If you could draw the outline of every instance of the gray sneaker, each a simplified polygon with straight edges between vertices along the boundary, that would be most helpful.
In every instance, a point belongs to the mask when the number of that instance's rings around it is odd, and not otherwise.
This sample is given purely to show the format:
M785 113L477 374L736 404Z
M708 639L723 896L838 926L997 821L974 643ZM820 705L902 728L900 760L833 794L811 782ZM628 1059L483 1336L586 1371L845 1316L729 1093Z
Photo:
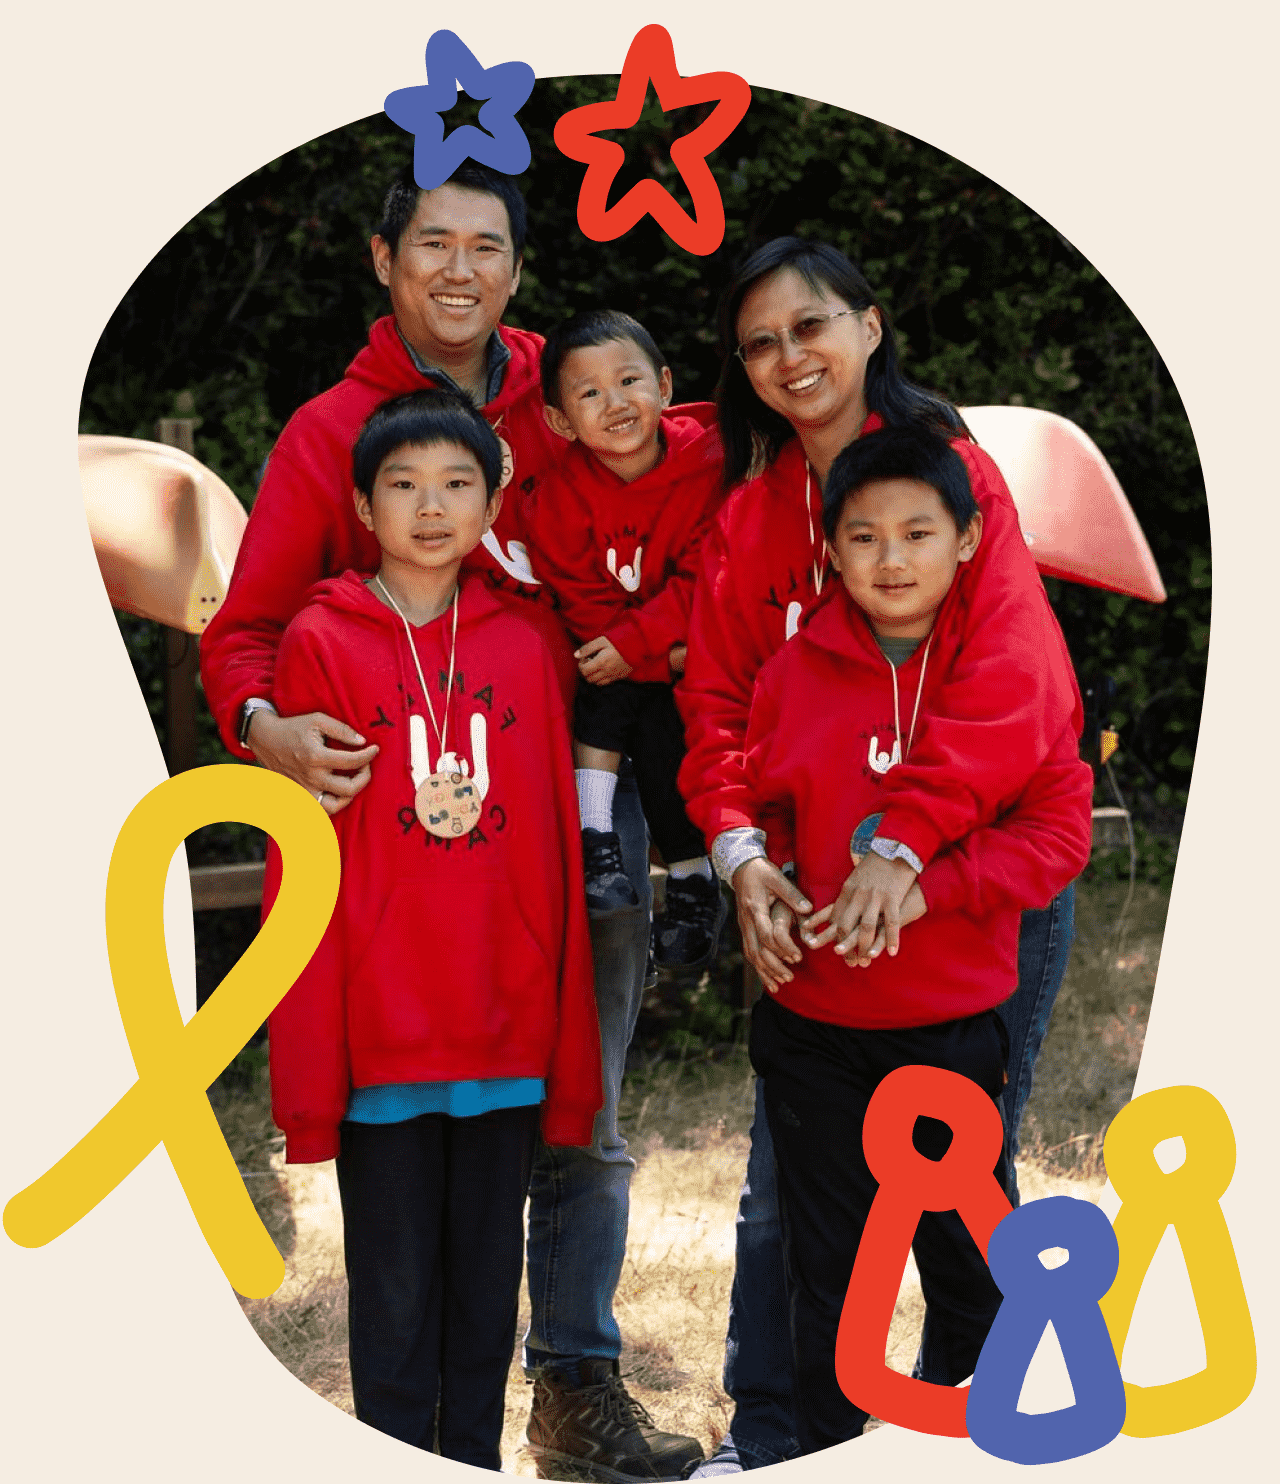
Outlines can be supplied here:
M577 1370L543 1366L532 1376L533 1398L526 1436L540 1477L585 1478L611 1484L634 1484L638 1481L677 1480L704 1456L701 1446L694 1438L658 1431L645 1408L626 1391L616 1361L588 1357Z

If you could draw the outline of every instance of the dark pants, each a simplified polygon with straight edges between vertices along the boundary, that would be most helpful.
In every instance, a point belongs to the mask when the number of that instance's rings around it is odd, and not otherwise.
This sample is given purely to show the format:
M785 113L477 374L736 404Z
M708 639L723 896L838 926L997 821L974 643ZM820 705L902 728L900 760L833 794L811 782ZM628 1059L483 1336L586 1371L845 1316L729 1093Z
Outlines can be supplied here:
M541 1110L533 1105L463 1119L434 1114L388 1125L343 1122L337 1167L345 1229L352 1384L357 1418L383 1432L426 1451L493 1471L499 1470L506 1379L512 1358L523 1255L523 1211Z
M603 687L580 681L575 699L574 740L599 749L625 753L631 757L644 814L652 837L665 863L696 858L707 854L703 836L689 820L675 781L685 754L684 732L670 685L622 680Z
M901 1030L866 1031L826 1024L794 1014L766 997L753 1008L750 1048L752 1063L764 1082L764 1099L775 1152L789 1291L797 1431L802 1453L811 1453L860 1435L868 1416L839 1390L834 1363L837 1332L858 1245L878 1187L863 1154L862 1127L865 1111L878 1084L896 1068L919 1064L957 1072L978 1084L999 1105L1008 1041L995 1011L935 1025ZM956 1212L924 1212L912 1245L930 1318L922 1363L926 1379L953 1386L971 1375L1002 1297L974 1240ZM950 1143L950 1130L937 1120L921 1118L915 1127L914 1146L929 1158L940 1159ZM1003 1188L1005 1174L1003 1153L994 1173Z

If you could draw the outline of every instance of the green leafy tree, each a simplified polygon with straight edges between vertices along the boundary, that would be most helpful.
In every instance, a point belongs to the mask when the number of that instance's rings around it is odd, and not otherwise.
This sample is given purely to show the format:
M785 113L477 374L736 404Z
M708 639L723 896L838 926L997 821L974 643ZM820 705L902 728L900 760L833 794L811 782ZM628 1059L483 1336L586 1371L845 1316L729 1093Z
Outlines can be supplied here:
M1064 582L1048 585L1081 676L1114 675L1122 743L1116 775L1149 826L1176 832L1194 758L1209 633L1210 563L1206 502L1192 431L1160 355L1111 287L1054 228L975 170L907 135L829 105L759 89L742 124L711 160L727 212L725 241L715 254L697 259L676 248L648 218L614 244L591 243L577 229L575 204L584 168L558 155L551 134L561 113L615 94L616 78L555 78L539 82L520 116L532 144L532 164L521 180L531 210L522 286L507 315L511 323L539 330L580 309L607 304L633 313L651 329L673 367L678 399L710 398L718 372L716 301L736 259L767 238L793 232L830 239L861 264L899 328L907 374L964 405L1020 404L1058 411L1083 427L1108 457L1148 536L1170 596L1159 608ZM255 172L200 213L160 251L129 291L104 332L86 377L81 429L152 438L158 416L196 415L196 452L251 505L262 465L283 423L301 403L337 381L385 303L367 252L386 184L410 160L410 139L379 114L313 141ZM691 206L669 156L669 144L702 116L696 109L663 114L651 95L639 124L619 138L628 154L611 199L650 173ZM145 625L127 621L124 633L154 715L159 716L159 650ZM212 726L206 725L202 757L219 756ZM471 121L465 101L450 124Z

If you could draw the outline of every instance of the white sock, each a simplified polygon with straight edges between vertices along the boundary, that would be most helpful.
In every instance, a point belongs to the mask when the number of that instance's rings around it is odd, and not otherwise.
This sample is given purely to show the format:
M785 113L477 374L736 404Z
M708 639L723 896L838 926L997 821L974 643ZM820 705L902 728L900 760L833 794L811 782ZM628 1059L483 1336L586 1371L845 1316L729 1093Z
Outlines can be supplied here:
M617 774L598 769L581 768L574 770L582 828L588 828L607 833L613 831L612 808L617 782Z
M668 864L668 874L671 879L679 880L695 875L701 875L708 880L712 880L712 868L708 857L704 855L699 857Z

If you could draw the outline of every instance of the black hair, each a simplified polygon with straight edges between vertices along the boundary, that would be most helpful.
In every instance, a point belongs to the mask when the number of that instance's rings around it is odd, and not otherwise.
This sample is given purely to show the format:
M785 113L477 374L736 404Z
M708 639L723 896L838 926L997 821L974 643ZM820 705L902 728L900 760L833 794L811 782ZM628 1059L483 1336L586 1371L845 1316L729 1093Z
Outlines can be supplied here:
M466 397L454 392L430 388L399 396L381 403L363 424L352 451L354 486L372 502L375 480L383 462L396 450L405 446L460 445L471 451L481 466L488 495L491 499L501 480L503 461L499 440L484 417Z
M927 427L907 425L880 429L855 440L837 455L829 470L823 492L823 527L828 540L833 540L848 500L872 482L905 479L917 481L934 489L962 535L966 531L978 509L964 461L941 434Z
M816 292L828 291L857 312L874 307L880 312L882 340L868 361L864 393L868 410L879 414L887 425L915 424L929 426L953 435L969 433L955 406L917 386L901 375L894 332L884 308L876 299L860 269L842 252L830 244L791 236L774 239L752 252L739 266L721 301L719 320L723 363L716 397L725 456L723 474L726 489L738 483L762 463L771 464L795 430L782 415L765 406L754 392L741 359L736 355L738 315L747 293L764 279L786 267L796 271Z
M512 177L475 161L466 160L443 184L494 196L501 200L507 213L513 248L513 264L520 264L526 240L527 216L525 200ZM406 167L390 186L383 201L383 217L376 233L389 244L393 258L398 251L402 235L415 213L421 192L415 181L412 167Z
M656 376L660 376L666 363L652 335L634 318L620 311L605 309L582 312L552 328L547 337L540 363L543 397L547 405L561 409L559 379L564 360L574 350L616 342L634 341L652 365Z

